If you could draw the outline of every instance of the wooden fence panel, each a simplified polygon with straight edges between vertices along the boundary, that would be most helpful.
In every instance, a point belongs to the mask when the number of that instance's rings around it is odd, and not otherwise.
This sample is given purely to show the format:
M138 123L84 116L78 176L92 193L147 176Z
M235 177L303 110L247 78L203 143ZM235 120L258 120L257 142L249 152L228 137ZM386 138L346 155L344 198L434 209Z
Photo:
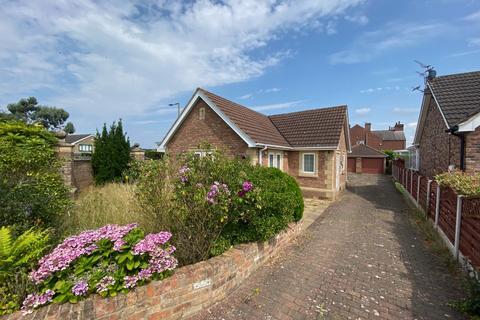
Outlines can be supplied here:
M415 200L417 199L417 192L418 178L419 174L417 172L413 172L413 176L412 174L411 176L413 180L412 180L410 193Z
M460 238L460 246L459 246L461 253L471 261L475 266L480 267L480 199L472 199L464 198L462 202L462 216Z
M457 196L453 190L449 188L441 188L440 203L439 226L451 242L453 244L455 240L455 228L456 214Z
M427 214L429 218L435 221L436 200L437 198L437 189L438 183L437 185L436 181L432 181L430 191L430 196L428 210Z
M419 203L425 212L427 212L427 196L428 180L427 178L422 176L420 180L420 187L419 192L420 190L419 199Z

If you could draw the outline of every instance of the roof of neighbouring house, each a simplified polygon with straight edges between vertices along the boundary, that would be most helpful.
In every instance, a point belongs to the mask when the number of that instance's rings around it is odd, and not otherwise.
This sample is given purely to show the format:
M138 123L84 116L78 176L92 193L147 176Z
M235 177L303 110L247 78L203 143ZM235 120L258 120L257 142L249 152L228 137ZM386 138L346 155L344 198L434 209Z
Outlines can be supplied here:
M404 131L383 130L372 130L372 133L376 135L383 140L394 141L401 141L406 140L404 132Z
M360 157L360 158L364 157L369 158L385 158L388 156L387 155L380 151L364 144L358 144L352 147L352 152L348 154L348 157L352 157L352 158L356 157Z
M201 98L238 134L244 139L250 147L257 147L266 145L272 147L299 148L336 148L340 141L341 133L343 128L348 128L348 115L347 106L330 107L268 116L219 96L201 88L197 88L192 98L180 116L175 122L159 146L159 150L163 150L169 140L195 103L196 99ZM347 140L347 149L350 150L349 130L345 129L345 133Z
M93 136L92 134L68 134L65 138L65 142L69 144L74 144L88 137Z
M428 84L449 126L454 126L466 120L472 116L480 112L480 71L473 72L463 73L441 76L439 76L428 81Z

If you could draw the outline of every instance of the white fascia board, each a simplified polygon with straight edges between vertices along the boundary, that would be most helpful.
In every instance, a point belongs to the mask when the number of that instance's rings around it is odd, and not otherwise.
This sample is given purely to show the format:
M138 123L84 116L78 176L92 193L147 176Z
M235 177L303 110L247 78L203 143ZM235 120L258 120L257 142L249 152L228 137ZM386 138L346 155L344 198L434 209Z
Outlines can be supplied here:
M480 126L480 113L478 113L467 120L463 122L458 125L458 132L469 132L473 131Z
M75 141L69 144L70 145L72 146L75 145L80 142L91 137L95 138L95 136L93 135L89 135L85 137Z
M310 151L321 150L337 150L339 146L335 146L315 147L291 147L275 145L259 143L255 145L258 147L264 147L280 149L286 150L299 151L305 151L312 150Z
M251 138L242 131L209 99L197 89L187 105L174 123L161 143L157 149L157 151L161 152L165 152L166 148L166 145L183 122L190 111L199 99L202 99L213 111L219 115L226 124L230 127L246 142L249 147L255 147L255 144Z
M348 107L347 105L346 112L346 120L347 142L347 152L351 152L351 148L350 133L349 115L348 111Z
M241 137L248 146L249 147L255 147L256 143L244 132L223 113L210 99L199 91L197 94L200 97L216 112L225 123Z
M425 119L426 111L427 113L429 102L427 106L426 99L427 94L424 94L422 101L421 109L419 115L418 121L417 122L417 126L413 143L417 145L419 144L419 140L423 129Z
M433 90L428 82L427 83L427 84L430 89L430 93L431 91L432 95L441 114L447 128L451 128L450 127L445 117L443 112L437 99L435 95Z

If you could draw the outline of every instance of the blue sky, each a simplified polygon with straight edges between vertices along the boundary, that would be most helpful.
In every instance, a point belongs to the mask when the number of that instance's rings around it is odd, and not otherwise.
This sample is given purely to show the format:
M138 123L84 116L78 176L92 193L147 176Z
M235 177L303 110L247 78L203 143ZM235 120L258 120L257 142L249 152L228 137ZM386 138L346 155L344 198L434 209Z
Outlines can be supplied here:
M351 124L371 122L374 129L384 129L398 121L406 123L408 141L412 141L421 101L421 94L410 89L424 82L415 72L422 69L412 61L417 60L435 66L439 75L480 70L480 0L407 0L403 1L369 0L306 0L154 1L4 1L0 1L0 108L23 97L34 96L43 104L61 107L69 111L78 133L93 132L104 123L122 118L132 142L139 142L145 148L155 147L154 142L161 140L176 117L176 108L167 105L176 102L185 105L196 87L202 87L237 102L268 114L289 112L325 106L348 104Z

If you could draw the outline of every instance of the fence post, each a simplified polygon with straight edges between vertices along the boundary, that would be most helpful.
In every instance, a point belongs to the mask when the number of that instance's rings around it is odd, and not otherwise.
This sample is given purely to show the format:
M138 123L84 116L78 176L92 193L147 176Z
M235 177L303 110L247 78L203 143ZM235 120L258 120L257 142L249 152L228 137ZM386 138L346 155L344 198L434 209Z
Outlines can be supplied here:
M419 174L417 182L417 205L419 204L420 192L420 185L421 181L421 177Z
M457 199L456 215L455 236L455 244L454 242L455 250L455 259L458 259L459 253L460 236L461 228L461 222L462 204L463 196L458 194Z
M435 228L438 228L439 217L440 205L440 186L441 185L437 184L437 190L436 201L435 218Z
M404 186L407 191L408 191L408 170L406 169L404 169Z
M432 180L428 179L427 186L427 190L426 207L426 212L427 218L429 213L430 198L431 186Z
M412 169L410 172L410 194L413 195L413 176L414 172Z

